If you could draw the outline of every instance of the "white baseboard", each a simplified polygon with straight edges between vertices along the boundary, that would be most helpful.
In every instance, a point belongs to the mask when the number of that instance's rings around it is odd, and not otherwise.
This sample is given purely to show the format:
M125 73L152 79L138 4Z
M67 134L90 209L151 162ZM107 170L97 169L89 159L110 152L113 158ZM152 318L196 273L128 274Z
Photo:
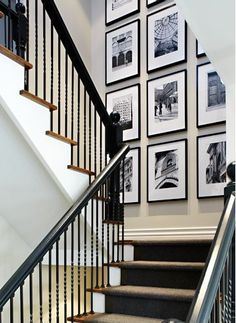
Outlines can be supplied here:
M175 240L188 239L213 239L217 228L215 225L211 227L196 227L162 228L156 228L134 229L125 229L125 240L146 240L171 239Z

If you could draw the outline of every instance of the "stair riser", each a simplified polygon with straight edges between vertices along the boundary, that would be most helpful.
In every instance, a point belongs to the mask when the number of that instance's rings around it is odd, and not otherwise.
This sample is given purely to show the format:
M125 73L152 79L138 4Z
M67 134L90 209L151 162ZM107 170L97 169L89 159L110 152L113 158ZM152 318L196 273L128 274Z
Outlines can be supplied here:
M188 312L190 307L191 303L186 301L166 300L160 299L153 299L132 297L128 297L122 296L122 297L106 295L105 302L105 308L107 313L114 313L132 315L148 317L157 318L161 318L165 319L173 317L185 321Z
M201 275L201 270L197 271L197 270L192 271L188 270L189 271L183 270L170 270L166 269L162 270L132 269L122 269L121 280L121 284L125 285L146 286L172 288L196 289L198 283Z
M180 245L152 245L148 246L143 245L139 246L135 246L134 251L134 260L138 260L161 261L175 261L196 262L205 262L209 251L209 245L184 245L186 246Z

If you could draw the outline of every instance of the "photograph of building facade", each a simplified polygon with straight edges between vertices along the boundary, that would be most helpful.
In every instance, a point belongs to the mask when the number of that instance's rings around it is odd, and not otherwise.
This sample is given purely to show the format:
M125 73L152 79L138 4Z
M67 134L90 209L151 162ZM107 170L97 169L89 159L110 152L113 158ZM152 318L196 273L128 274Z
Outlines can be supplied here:
M209 154L209 164L206 170L206 183L208 184L221 183L226 182L226 142L217 142L219 143L214 143L210 144L207 150L207 154Z
M173 82L167 83L157 88L155 88L155 95L154 112L154 116L155 122L159 122L171 120L178 118L178 85L177 81Z
M178 159L177 150L173 150L169 151L159 152L155 154L155 188L158 189L163 189L167 188L178 187L179 180L178 177Z
M208 102L207 111L210 111L216 109L225 108L226 97L225 90L225 86L222 82L217 72L212 72L208 73Z
M131 0L112 0L112 10L115 10L133 1Z
M175 13L167 16L159 20L156 20L154 26L154 44L155 42L154 51L154 57L158 57L164 55L165 55L178 50L178 14L177 12Z
M124 192L132 192L133 190L133 157L126 157L124 161L124 167L123 167L123 163L121 164L120 175L120 191L122 191L123 189L123 182L124 180ZM123 170L124 168L124 179L123 176Z
M132 108L133 98L132 94L127 95L123 96L122 96L118 98L114 98L113 101L113 112L118 112L120 115L120 120L119 124L120 124L123 130L131 129L133 126L133 113Z
M112 38L112 69L115 70L126 66L132 63L132 31L129 31L129 32L121 34L118 36Z

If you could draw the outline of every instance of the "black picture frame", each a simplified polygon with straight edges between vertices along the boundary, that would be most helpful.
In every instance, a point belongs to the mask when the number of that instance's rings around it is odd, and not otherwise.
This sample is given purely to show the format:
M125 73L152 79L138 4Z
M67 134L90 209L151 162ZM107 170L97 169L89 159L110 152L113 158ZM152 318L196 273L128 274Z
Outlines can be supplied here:
M123 8L121 8L120 12L115 15L114 16L109 18L109 14L111 3L112 0L105 0L105 22L106 26L109 26L140 12L140 0L131 0L131 3L127 3L127 6ZM128 9L127 7L128 5Z
M221 132L217 133L209 134L197 136L197 143L196 147L197 159L197 198L200 199L212 198L219 197L223 197L224 193L224 188L226 185L226 148L227 150L226 141L226 132ZM221 152L221 157L211 159L211 154L213 151L217 153ZM221 182L218 183L219 179L219 174ZM214 167L217 171L212 171ZM220 146L216 147L217 144L220 144ZM218 173L220 168L221 174ZM219 162L222 164L218 165L218 163ZM214 165L215 162L217 165ZM222 181L224 177L224 181ZM212 147L209 146L212 145Z
M171 133L175 133L187 130L187 70L186 69L171 73L147 81L147 137L151 137L158 136ZM164 85L166 89L166 101L163 100L163 95L160 103L156 102L150 102L152 99L155 100L155 90L159 91L155 86L162 87L165 92ZM160 106L162 105L161 117L159 112ZM154 118L151 118L151 114L154 114ZM168 109L167 105L170 106Z
M147 30L147 40L146 44L147 52L147 73L151 73L162 69L186 62L187 60L187 24L183 16L175 4L170 6L166 7L148 15L146 20ZM175 33L173 33L171 42L167 43L164 47L164 41L157 46L154 43L154 39L156 39L154 28L156 21L160 21L158 27L162 22L165 17L169 17L169 25L171 24L178 25L178 45L174 46ZM169 47L164 48L171 43L173 47L171 52ZM157 48L159 45L159 55ZM163 29L155 27L159 30L158 31ZM167 28L166 25L162 28ZM167 30L174 30L172 28Z
M147 203L172 201L187 200L188 198L188 152L187 139L183 139L172 141L149 145L147 147ZM167 173L172 175L167 177ZM160 176L157 176L159 172ZM184 156L179 156L181 154ZM160 177L163 176L163 179Z
M148 0L146 0L146 4L147 8L150 8L158 4L165 2L167 0L155 0L154 2L150 3L148 3Z
M197 105L196 114L197 128L200 128L212 125L224 124L226 121L226 100L225 87L218 74L215 69L211 63L207 62L202 64L197 65L196 70L196 90L197 94L196 99L196 107ZM214 88L211 92L210 87Z
M126 80L131 79L140 75L140 18L133 21L118 27L110 31L106 32L105 37L105 65L106 85L109 86L120 82ZM129 43L125 46L127 46L126 53L123 48L119 49L122 45L122 41ZM124 34L128 36L123 37ZM115 43L117 43L117 49L115 44ZM108 61L108 56L110 58ZM122 36L122 38L118 37Z
M140 202L140 190L141 176L140 178L141 172L141 164L140 166L141 158L141 152L140 147L135 147L137 148L131 148L125 158L125 164L121 163L120 172L120 185L121 199L123 202L123 186L124 188L124 204L126 205L130 205L139 204ZM131 176L125 176L124 177L126 177L123 183L123 171L124 169L124 175L128 170L128 175L130 175L129 172L130 174L129 165L132 170L132 172ZM130 156L134 159L130 162ZM131 187L132 191L128 191ZM130 177L131 177L131 181L130 182ZM127 167L127 169L123 168Z
M122 118L122 104L124 109L125 100L129 106L130 105L132 110L130 111L130 115L132 119L132 124L130 128L124 127L123 132L123 142L130 142L140 140L140 84L138 83L133 85L125 87L106 93L106 107L109 114L114 111L119 112L121 116L120 123L122 127L122 120L125 120L125 116L127 119L127 114ZM119 106L120 110L114 108L112 101L116 101L116 104ZM123 98L126 96L126 100ZM119 102L119 97L120 99L121 102Z
M196 38L196 56L197 58L206 57L206 54L201 47L198 40Z

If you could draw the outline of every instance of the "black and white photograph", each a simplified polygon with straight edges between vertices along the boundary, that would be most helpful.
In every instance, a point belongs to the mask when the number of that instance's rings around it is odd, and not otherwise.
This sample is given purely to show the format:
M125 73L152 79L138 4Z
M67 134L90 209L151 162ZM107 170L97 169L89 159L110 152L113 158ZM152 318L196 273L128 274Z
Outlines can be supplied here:
M147 0L147 4L146 2L148 8L161 3L165 2L167 0Z
M206 54L200 43L199 44L198 40L196 40L196 55L198 58L204 56L206 56Z
M147 157L147 163L148 187L147 198L148 202L164 201L177 200L183 200L187 199L187 140L181 140L151 145L148 146Z
M197 145L198 167L198 185L197 190L198 194L198 198L211 197L223 196L224 192L224 188L226 185L226 133L218 133L218 134L199 136L197 139Z
M137 20L133 22L106 33L106 84L110 85L123 80L139 75L140 66L139 57L139 38L140 22L141 21Z
M129 152L125 158L124 162L121 163L120 172L120 186L121 196L124 190L124 203L127 204L133 204L140 203L140 148L134 148L129 151ZM121 198L123 199L122 195Z
M117 112L120 114L120 120L119 122L122 128L123 132L123 140L124 142L128 141L137 140L140 138L140 83L132 86L113 91L106 94L106 105L108 113Z
M106 24L107 26L117 22L128 17L137 13L140 11L140 0L106 0Z
M147 82L148 118L148 128L147 132L148 137L173 132L185 130L187 129L187 117L186 113L187 95L186 88L187 76L187 72L188 71L184 70L177 73L170 74L151 80Z
M212 64L208 63L197 66L197 126L199 127L208 125L213 124L225 122L226 118L226 89L224 84L218 73L217 73Z
M182 14L181 14L176 5L163 9L151 14L147 18L147 71L150 72L178 63L186 61L186 24Z

